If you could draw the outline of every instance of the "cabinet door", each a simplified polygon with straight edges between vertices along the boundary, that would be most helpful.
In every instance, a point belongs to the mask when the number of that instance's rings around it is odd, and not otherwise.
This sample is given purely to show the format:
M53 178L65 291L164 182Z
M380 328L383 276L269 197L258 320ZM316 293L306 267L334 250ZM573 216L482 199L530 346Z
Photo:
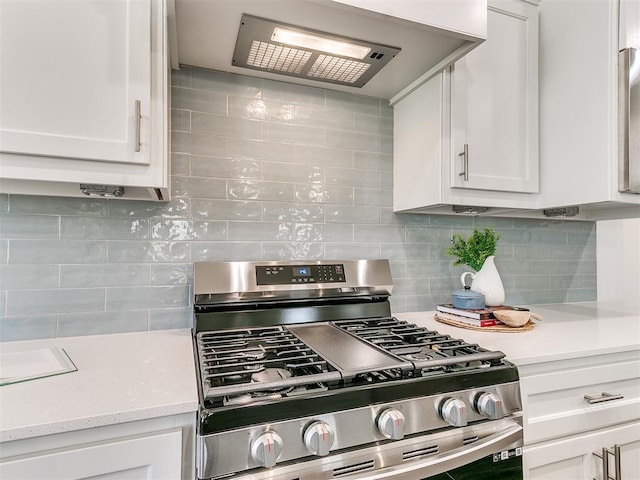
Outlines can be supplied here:
M181 478L182 460L182 431L178 429L148 436L134 437L107 443L86 445L68 449L42 453L17 459L0 462L0 478L15 480L68 479L132 480L137 479L164 480Z
M451 80L451 186L462 188L533 193L538 191L538 120L537 53L538 31L537 8L531 4L516 0L491 0L488 9L488 38L485 42L453 65Z
M145 164L149 163L148 148L139 148L148 128L145 119L149 118L151 59L151 0L3 0L0 4L0 101L2 108L0 116L0 152Z
M524 455L525 479L532 480L563 480L567 479L602 480L607 480L603 472L603 461L594 454L602 455L602 449L607 448L612 452L614 445L620 446L620 477L614 477L614 460L613 455L609 455L609 474L611 478L626 479L635 479L640 471L640 423L636 422L617 427L555 441L547 442L531 446L525 446Z

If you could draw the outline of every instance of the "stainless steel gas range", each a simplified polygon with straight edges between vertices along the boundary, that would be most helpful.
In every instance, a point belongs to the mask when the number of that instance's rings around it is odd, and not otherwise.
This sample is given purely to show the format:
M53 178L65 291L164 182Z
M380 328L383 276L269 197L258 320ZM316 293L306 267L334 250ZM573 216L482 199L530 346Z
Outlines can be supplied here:
M355 261L195 263L194 338L200 382L200 405L196 461L198 478L303 480L348 479L458 480L463 479L522 479L522 420L517 368L499 353L392 318L389 303L393 280L386 260Z

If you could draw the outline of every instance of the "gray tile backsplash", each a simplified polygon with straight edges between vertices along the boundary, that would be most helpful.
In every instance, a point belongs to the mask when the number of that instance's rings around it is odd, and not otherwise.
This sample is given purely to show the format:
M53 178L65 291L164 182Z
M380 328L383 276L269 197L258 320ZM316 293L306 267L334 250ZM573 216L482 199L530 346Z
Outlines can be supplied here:
M0 195L0 341L191 327L192 263L198 261L389 258L394 278L393 312L432 310L437 302L450 301L449 291L459 288L460 268L444 253L453 233L470 234L474 227L495 226L501 236L496 262L506 288L508 304L524 304L592 300L596 299L596 250L595 223L544 220L401 214L392 213L392 156L393 112L385 100L186 67L172 74L172 201L165 203L10 195Z

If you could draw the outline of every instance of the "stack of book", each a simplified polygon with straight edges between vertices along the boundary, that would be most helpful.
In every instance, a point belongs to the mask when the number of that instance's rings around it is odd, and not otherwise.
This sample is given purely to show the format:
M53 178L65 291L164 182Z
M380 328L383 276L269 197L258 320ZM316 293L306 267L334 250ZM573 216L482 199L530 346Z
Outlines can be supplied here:
M454 321L477 327L484 327L501 326L506 325L494 317L493 311L498 310L528 310L520 307L513 307L504 305L493 307L486 307L483 309L463 309L457 308L452 304L440 304L436 306L437 314L440 318Z

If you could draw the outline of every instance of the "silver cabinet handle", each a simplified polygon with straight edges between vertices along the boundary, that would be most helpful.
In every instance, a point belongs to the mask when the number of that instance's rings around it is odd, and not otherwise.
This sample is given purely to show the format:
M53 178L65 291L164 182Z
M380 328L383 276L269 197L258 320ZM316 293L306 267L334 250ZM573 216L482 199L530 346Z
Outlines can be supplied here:
M625 397L621 394L611 394L603 391L600 397L596 397L588 395L584 395L584 399L590 404L595 404L610 401L622 399Z
M593 451L593 455L602 460L602 480L609 480L609 474L608 476L609 468L609 450L603 446L601 454L594 452ZM595 478L594 478L594 480L599 480Z
M464 152L459 153L458 156L463 158L463 170L459 175L459 176L463 176L463 181L468 181L469 176L468 173L468 144L464 144L463 151Z
M615 446L614 444L614 463L615 479L618 480L622 480L621 473L621 457L620 446L616 444Z
M601 454L599 453L593 452L593 455L602 460L602 476L601 480L623 480L621 474L621 457L620 446L616 444L613 448L613 451L605 447L602 448ZM609 476L609 455L613 455L614 465L614 477Z
M637 166L640 161L638 154L640 142L636 135L639 126L637 110L637 99L640 94L640 84L632 80L632 73L640 62L640 52L634 48L628 48L620 51L618 55L618 154L618 190L621 192L640 193L640 177Z
M139 153L141 149L141 101L136 99L135 104L135 121L136 125L135 128L134 151Z

